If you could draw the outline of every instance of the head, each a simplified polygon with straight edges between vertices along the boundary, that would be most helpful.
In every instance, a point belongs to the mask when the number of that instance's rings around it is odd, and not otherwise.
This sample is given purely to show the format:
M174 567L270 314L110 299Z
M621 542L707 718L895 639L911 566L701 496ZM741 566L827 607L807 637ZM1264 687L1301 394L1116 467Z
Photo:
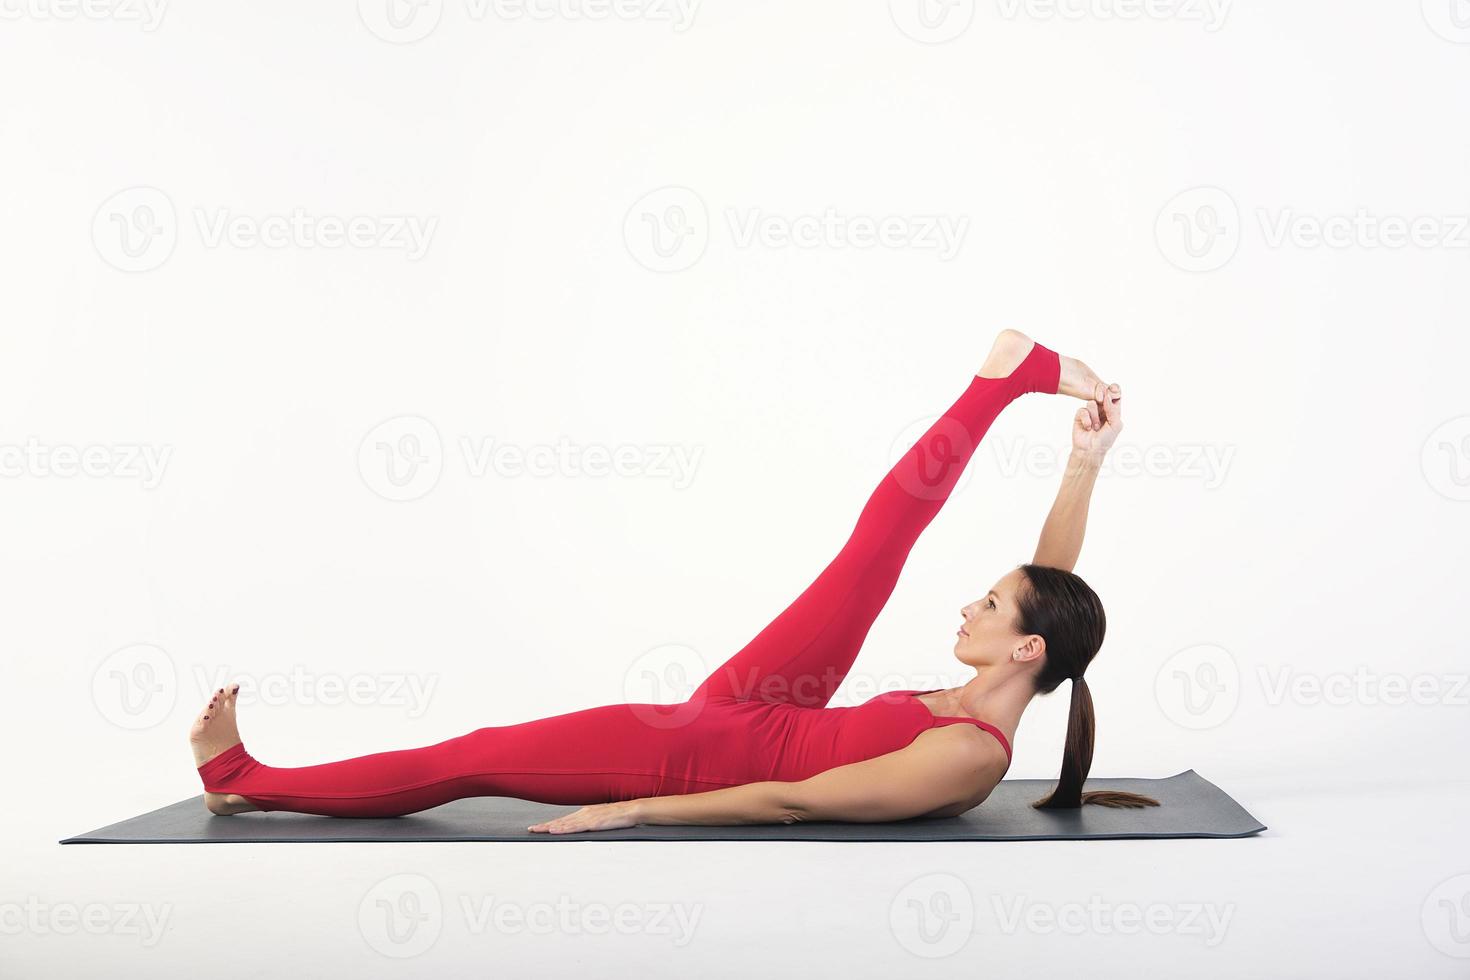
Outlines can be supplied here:
M1157 801L1136 794L1100 791L1083 793L1082 788L1091 766L1095 732L1093 704L1083 675L1102 645L1107 625L1100 598L1083 579L1067 570L1025 563L1003 577L982 598L962 608L963 622L954 651L960 661L975 668L1025 672L1035 694L1048 695L1065 681L1071 681L1071 700L1064 756L1057 788L1047 797L1032 804L1040 808L1075 808L1087 803L1132 807L1157 805Z

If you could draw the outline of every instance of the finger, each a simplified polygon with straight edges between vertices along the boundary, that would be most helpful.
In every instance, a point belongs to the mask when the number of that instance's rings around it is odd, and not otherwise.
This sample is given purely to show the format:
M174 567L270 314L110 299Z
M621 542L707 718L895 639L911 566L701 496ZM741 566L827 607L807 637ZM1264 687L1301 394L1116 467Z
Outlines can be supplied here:
M1099 403L1089 401L1085 407L1089 420L1089 431L1095 431L1100 428L1101 423Z
M1108 397L1105 403L1107 421L1111 425L1122 426L1122 395L1121 386L1117 384L1109 385Z
M1077 409L1074 418L1074 423L1077 429L1084 431L1090 431L1090 418L1087 410L1084 406Z

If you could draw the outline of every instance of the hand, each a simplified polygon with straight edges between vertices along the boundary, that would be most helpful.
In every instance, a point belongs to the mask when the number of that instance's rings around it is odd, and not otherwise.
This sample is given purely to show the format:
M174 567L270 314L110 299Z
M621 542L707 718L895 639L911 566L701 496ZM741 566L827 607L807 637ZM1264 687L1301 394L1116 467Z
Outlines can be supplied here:
M1101 400L1091 400L1076 413L1072 433L1073 452L1100 459L1114 443L1122 428L1121 388L1117 383L1103 386L1100 382L1094 390L1102 395Z
M620 829L636 826L638 822L637 801L633 800L588 806L569 814L527 828L535 833L564 834L591 831Z

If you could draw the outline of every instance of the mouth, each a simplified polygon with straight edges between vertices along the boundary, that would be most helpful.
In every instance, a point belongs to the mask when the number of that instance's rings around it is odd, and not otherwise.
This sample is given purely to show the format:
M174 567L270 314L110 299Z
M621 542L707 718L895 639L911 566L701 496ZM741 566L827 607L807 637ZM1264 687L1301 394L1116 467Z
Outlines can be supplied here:
M957 636L964 637L968 637L969 635L963 628L957 629Z

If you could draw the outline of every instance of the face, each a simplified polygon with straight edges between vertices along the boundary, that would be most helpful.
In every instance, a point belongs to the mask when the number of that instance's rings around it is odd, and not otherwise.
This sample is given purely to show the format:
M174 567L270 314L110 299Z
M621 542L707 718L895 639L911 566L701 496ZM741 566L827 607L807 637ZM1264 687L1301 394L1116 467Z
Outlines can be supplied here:
M1025 574L1018 568L1013 570L994 584L987 594L962 608L963 621L957 633L954 654L960 662L973 667L985 667L1007 662L1028 662L1036 659L1044 650L1044 642L1039 636L1022 634L1016 629L1019 616L1018 596L1026 586Z

